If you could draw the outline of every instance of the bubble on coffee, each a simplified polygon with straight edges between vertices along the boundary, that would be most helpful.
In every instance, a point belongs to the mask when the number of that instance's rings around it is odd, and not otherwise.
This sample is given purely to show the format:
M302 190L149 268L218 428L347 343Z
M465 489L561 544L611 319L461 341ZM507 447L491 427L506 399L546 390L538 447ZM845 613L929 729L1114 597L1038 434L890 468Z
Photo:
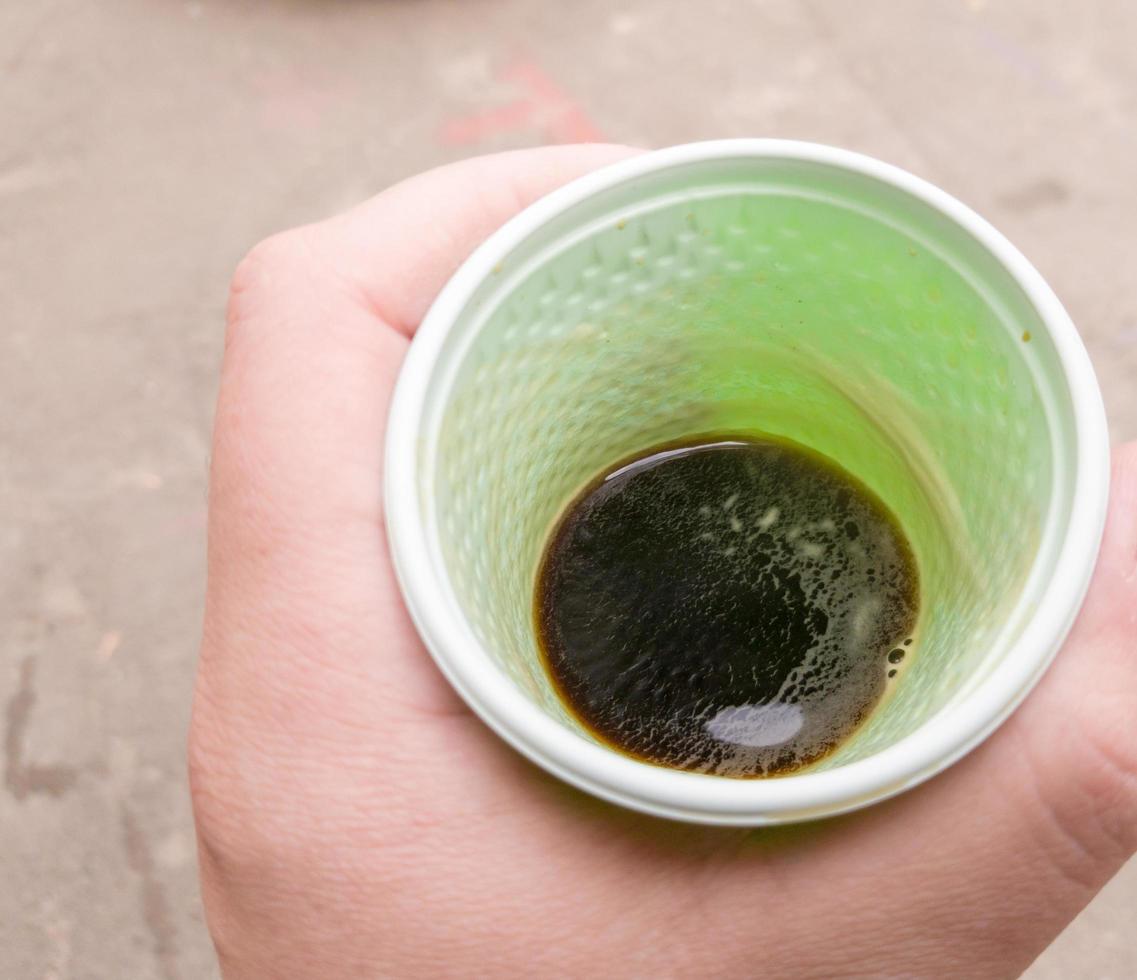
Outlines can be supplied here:
M535 609L538 638L546 668L566 706L594 736L622 752L659 765L734 778L787 774L817 761L850 737L878 704L907 649L919 611L919 583L915 557L898 522L875 494L832 461L798 445L777 439L723 437L657 447L609 469L570 504L549 539L538 572Z

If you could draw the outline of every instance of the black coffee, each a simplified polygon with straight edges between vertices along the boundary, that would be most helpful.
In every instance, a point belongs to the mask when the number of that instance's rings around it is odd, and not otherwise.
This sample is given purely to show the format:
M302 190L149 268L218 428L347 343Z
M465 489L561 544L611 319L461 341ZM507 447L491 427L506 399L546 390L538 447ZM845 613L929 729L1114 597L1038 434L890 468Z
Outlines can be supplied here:
M912 551L895 519L875 495L833 462L803 447L779 440L724 437L659 447L611 469L584 491L567 510L548 543L538 574L535 607L538 635L548 670L568 708L599 738L630 755L665 766L735 777L783 774L819 759L848 737L877 704L905 651L918 611L918 575Z

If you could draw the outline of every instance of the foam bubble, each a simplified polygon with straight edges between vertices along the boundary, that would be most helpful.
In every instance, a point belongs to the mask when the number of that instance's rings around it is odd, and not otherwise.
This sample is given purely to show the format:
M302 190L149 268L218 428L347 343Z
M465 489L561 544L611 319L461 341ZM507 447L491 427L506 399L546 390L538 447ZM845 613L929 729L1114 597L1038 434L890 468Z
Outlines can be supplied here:
M784 744L801 730L804 720L801 708L794 704L776 703L763 705L746 704L722 708L705 726L707 733L713 738L721 742L749 747L770 747Z
M761 530L766 530L774 524L778 519L781 510L776 506L770 506L756 522L756 526Z

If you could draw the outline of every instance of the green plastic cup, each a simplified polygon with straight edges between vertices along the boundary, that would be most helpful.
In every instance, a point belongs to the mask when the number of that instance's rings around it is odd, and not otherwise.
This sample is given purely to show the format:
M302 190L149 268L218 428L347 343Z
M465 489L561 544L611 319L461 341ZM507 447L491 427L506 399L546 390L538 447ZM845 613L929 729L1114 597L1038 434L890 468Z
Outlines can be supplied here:
M947 194L901 170L844 150L787 141L733 140L682 146L634 158L583 178L538 202L495 234L467 261L437 300L412 345L391 409L386 476L389 535L406 602L434 659L462 696L501 735L544 768L601 797L655 814L705 822L760 825L841 812L887 797L940 771L988 735L1029 691L1061 644L1085 593L1100 542L1108 483L1108 440L1100 394L1084 348L1057 299L1024 257L987 223ZM675 771L623 756L595 739L562 705L543 667L535 640L533 593L538 560L557 517L580 489L611 463L668 440L719 432L779 435L823 453L866 484L895 514L913 546L921 578L921 610L902 674L864 724L831 755L788 777L742 780Z

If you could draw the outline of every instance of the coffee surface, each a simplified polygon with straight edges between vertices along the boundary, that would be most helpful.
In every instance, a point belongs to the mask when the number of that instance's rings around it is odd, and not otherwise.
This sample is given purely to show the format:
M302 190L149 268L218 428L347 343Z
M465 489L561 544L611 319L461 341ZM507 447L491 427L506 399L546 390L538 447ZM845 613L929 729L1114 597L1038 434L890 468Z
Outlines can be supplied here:
M657 447L610 469L569 505L547 544L538 572L535 609L538 638L547 669L568 709L598 738L625 753L660 765L735 778L785 774L820 759L847 738L875 707L907 651L918 613L919 575L912 551L897 521L875 495L831 460L786 440L723 437Z

